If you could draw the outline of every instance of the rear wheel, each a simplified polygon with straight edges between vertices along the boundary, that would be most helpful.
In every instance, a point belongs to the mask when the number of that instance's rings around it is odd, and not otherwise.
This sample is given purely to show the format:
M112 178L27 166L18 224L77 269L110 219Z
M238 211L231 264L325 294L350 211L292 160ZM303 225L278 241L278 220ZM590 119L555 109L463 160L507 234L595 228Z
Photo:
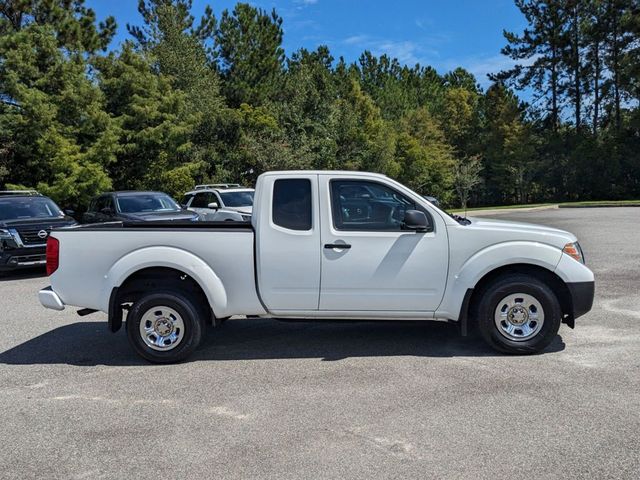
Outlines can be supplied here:
M523 274L510 274L497 279L483 290L475 314L480 333L486 342L495 349L505 353L528 354L540 352L549 345L556 336L561 323L562 314L558 299L550 288L536 277Z
M156 363L174 363L185 359L195 351L201 342L203 327L203 321L198 303L182 293L170 292L161 292L146 295L137 300L128 312L126 328L129 341L135 351L146 360Z

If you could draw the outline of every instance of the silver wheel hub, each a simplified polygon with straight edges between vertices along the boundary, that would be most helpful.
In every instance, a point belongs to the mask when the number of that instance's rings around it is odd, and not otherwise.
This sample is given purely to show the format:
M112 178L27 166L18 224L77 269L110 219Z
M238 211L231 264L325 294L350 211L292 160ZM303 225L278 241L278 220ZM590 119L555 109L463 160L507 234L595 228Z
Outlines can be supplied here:
M184 322L180 314L175 310L166 306L157 306L151 308L145 312L141 319L139 331L144 343L153 350L164 351L170 350L176 347L182 340L184 336Z
M524 341L532 338L539 333L544 323L544 311L541 304L536 298L531 295L522 293L516 293L504 297L497 305L494 316L495 325L500 333L507 338L513 341Z

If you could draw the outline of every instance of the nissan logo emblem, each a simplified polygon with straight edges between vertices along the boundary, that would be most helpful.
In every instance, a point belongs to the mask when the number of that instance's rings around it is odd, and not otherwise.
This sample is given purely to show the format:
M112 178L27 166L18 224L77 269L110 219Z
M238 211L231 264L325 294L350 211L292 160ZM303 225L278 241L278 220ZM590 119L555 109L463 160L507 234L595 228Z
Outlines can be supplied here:
M48 235L49 234L45 231L47 230L40 230L37 234L37 236L41 239L45 239Z

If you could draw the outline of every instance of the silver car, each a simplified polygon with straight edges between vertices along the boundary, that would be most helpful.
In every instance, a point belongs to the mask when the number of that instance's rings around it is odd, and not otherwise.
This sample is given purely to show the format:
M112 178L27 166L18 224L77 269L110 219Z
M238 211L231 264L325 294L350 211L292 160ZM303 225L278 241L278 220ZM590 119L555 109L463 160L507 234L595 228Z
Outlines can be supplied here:
M199 214L201 219L205 221L250 221L251 217L254 197L254 189L242 187L238 184L207 184L205 185L197 185L194 190L184 194L181 204L185 207Z

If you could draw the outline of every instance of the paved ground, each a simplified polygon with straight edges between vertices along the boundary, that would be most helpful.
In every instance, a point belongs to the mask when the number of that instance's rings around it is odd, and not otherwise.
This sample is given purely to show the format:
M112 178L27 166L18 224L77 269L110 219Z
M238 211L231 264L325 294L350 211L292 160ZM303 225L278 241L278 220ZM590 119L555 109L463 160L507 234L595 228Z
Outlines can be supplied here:
M330 324L235 320L210 333L205 346L192 362L173 366L154 366L143 363L129 350L124 332L108 334L104 314L79 318L71 311L56 313L39 308L34 292L48 281L40 276L13 277L0 282L0 478L272 478L276 479L353 478L487 478L640 478L640 208L535 210L499 216L562 227L577 232L598 282L595 310L579 320L575 331L564 327L546 354L530 357L499 356L475 339L459 338L454 327L443 324L336 323Z

